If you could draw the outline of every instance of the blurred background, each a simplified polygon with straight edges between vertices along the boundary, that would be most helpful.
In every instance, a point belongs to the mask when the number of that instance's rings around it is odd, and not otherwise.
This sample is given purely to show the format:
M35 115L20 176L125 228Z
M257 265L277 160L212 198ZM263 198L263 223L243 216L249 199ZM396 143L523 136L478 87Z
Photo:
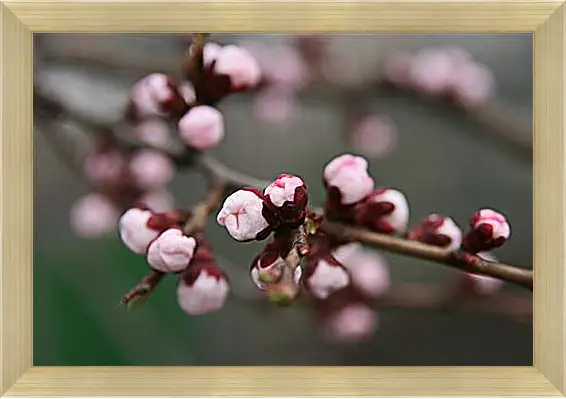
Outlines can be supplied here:
M449 215L463 228L476 209L490 206L506 214L512 226L512 240L493 254L506 263L530 268L532 264L532 35L362 35L313 37L212 35L209 40L242 45L258 58L265 75L276 83L251 92L233 95L218 104L226 119L226 139L210 153L230 167L267 180L284 171L298 174L308 182L312 204L323 204L322 169L331 158L347 151L367 156L376 184L400 188L408 197L413 225L432 212ZM87 238L72 225L70 212L78 198L89 193L89 184L73 167L73 160L86 156L89 143L81 126L36 110L35 127L34 365L532 365L532 327L530 317L520 319L504 309L498 312L457 310L377 308L378 328L370 337L355 343L325 340L320 321L306 303L282 309L256 298L256 291L248 276L249 263L263 244L238 244L211 219L207 232L219 261L231 278L234 293L220 312L190 318L176 305L174 277L165 278L146 303L129 311L118 305L121 297L149 271L144 258L126 250L114 228L105 235ZM110 124L122 117L132 84L143 75L158 71L181 77L190 35L116 35L36 34L35 71L36 87L58 101L68 112L100 124ZM406 257L384 253L394 284L419 282L441 290L458 276L453 269ZM205 185L204 177L192 170L179 170L168 188L180 207L200 201ZM440 53L463 57L477 67L461 79L459 97L439 98L438 91L446 74L446 62ZM422 64L410 79L421 79L417 90L406 81L408 54ZM521 289L505 285L492 296L529 296Z

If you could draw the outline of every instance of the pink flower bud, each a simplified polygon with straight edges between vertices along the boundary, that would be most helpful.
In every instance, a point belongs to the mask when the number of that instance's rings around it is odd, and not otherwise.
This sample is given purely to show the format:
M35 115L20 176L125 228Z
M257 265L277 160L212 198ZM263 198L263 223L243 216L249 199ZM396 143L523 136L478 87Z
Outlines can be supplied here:
M266 206L275 214L280 224L289 226L302 224L306 216L307 211L308 199L307 189L303 181L299 177L289 174L280 174L275 181L266 187L264 191L264 198Z
M469 62L457 69L452 82L452 89L455 99L461 104L466 107L474 107L482 105L490 99L494 92L495 84L495 80L491 71L485 66L473 62Z
M185 236L179 229L169 229L162 233L150 244L147 255L147 259L152 268L159 271L167 273L173 273L182 271L188 266L193 256L196 245L196 241L194 238Z
M462 241L462 232L459 226L450 217L446 217L436 214L430 214L416 227L411 230L407 236L409 239L418 241L432 245L445 248L451 251L459 249Z
M217 216L217 221L220 225L225 227L230 235L235 239L239 241L248 241L256 239L263 239L270 230L269 224L263 214L264 202L260 194L250 189L241 189L227 197L220 211Z
M93 193L82 197L75 202L71 209L70 213L71 227L79 236L87 238L96 237L108 233L113 230L116 226L119 214L118 210L112 202L104 196L100 194Z
M415 56L411 66L410 77L412 84L418 90L428 95L440 95L444 94L449 90L452 83L455 71L455 61L452 53L447 51L426 49L421 51Z
M213 68L215 74L224 75L229 77L231 82L232 90L237 91L248 89L257 85L261 78L261 71L257 62L251 54L246 50L240 47L233 45L227 45L222 48L219 54L217 54Z
M318 259L309 259L307 266L305 278L305 284L312 295L319 299L326 299L332 294L348 286L350 282L350 277L344 266L332 256L328 255Z
M377 157L384 156L391 152L395 146L397 141L397 130L395 124L388 117L377 115L371 115L361 119L354 125L349 137L350 145L360 152L368 156Z
M273 205L277 207L283 207L286 202L296 202L296 196L306 196L306 190L304 182L299 177L289 174L280 174L272 183L265 188L264 193L265 198Z
M180 306L188 315L200 315L217 311L223 307L230 291L230 284L223 270L217 265L213 254L204 238L201 237L197 239L198 244L189 268L184 271L179 282L177 292L177 299Z
M356 243L351 243L338 247L333 251L333 255L337 260L343 264L350 274L352 284L364 294L370 297L375 298L380 296L386 293L390 286L390 279L388 265L385 259L376 252L364 250L360 244Z
M162 116L166 115L171 111L176 111L181 110L184 106L182 99L179 95L168 76L160 73L153 73L142 78L133 85L130 95L131 102L134 114L140 118L152 116Z
M331 314L324 324L324 334L327 339L342 342L356 342L367 338L374 334L378 325L378 318L377 313L367 306L359 303L355 303L344 307Z
M198 150L204 151L212 148L218 145L222 140L224 136L224 118L220 111L212 107L203 105L193 108L179 120L179 134L186 144Z
M285 87L269 86L261 89L254 97L253 100L254 114L257 119L263 122L274 124L279 124L285 122L291 122L295 120L300 111L294 92Z
M255 286L262 291L266 289L265 285L275 283L279 281L282 274L282 267L284 267L284 261L281 257L273 258L268 258L256 257L250 270L250 276ZM302 275L302 266L297 266L294 271L293 278L295 283L299 285Z
M405 231L406 229L409 217L409 207L405 196L400 191L388 188L381 188L376 190L361 202L356 205L355 212L356 222L361 225L386 234L397 234Z
M153 214L150 210L143 210L136 208L131 208L122 215L119 221L119 230L121 239L129 249L138 254L145 254L150 244L158 236L159 231L149 227L148 223Z
M464 236L463 245L466 250L472 252L477 252L489 250L503 245L508 239L510 235L510 227L505 216L491 209L482 209L474 214L470 221L470 226L471 230Z
M172 180L174 173L174 165L170 158L154 150L141 150L132 159L129 166L131 175L136 183L143 189L150 189L159 188L166 185Z
M169 191L163 190L155 191L146 192L139 200L140 203L144 204L148 207L155 212L164 212L174 207L174 199L172 195Z
M309 73L308 67L301 55L293 46L285 45L273 47L268 50L263 63L262 72L266 79L276 85L286 87L292 90L296 90L302 88L308 83Z
M95 185L115 184L118 183L123 176L125 161L122 155L116 151L106 151L104 152L95 152L87 157L84 164L84 173L89 182Z
M134 135L143 142L156 147L164 147L167 143L169 139L170 133L169 127L165 121L155 118L147 119L135 125L132 129Z
M203 63L205 67L209 67L216 59L222 50L222 46L220 44L212 42L207 42L203 48ZM194 49L192 45L189 51L190 55Z
M324 170L324 178L325 184L329 187L336 187L339 191L341 195L341 203L346 205L355 203L361 200L371 193L374 187L373 179L368 175L368 163L364 158L355 156L350 154L345 154L335 158L327 164Z
M224 277L220 277L211 272L207 269L202 269L191 285L181 280L177 290L177 300L181 308L189 315L200 315L213 312L222 308L230 291L230 287L228 282Z

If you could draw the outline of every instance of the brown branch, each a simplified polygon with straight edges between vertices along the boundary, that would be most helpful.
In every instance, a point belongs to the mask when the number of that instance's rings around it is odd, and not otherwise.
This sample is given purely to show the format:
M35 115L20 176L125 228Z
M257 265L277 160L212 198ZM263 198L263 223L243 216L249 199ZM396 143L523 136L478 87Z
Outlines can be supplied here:
M478 257L467 254L451 253L440 248L408 240L381 234L337 223L326 222L324 228L327 232L340 239L361 241L361 243L388 251L423 259L438 263L464 271L494 277L526 287L532 290L533 286L533 275L532 270L523 269L508 265L486 261ZM224 187L234 187L251 186L258 188L262 188L268 185L269 181L264 181L234 170L208 155L198 154L193 162L206 173L212 181L221 182ZM37 93L36 97L40 99L40 104L51 109L57 109L60 104ZM141 148L152 148L148 145L133 140L120 142L130 145L135 145ZM185 156L184 154L167 152L174 159ZM88 127L105 128L87 120ZM202 213L207 213L205 206L203 204ZM297 261L291 261L294 265Z
M270 181L261 180L246 174L237 171L227 166L213 157L205 154L201 154L196 161L196 164L208 175L213 178L220 179L225 182L225 183L234 187L242 187L247 186L262 189L269 185Z
M465 272L493 277L533 290L533 271L501 263L487 261L475 255L456 251L457 252L448 251L442 248L406 239L374 232L360 228L349 226L341 223L326 221L321 227L323 231L337 239L347 241L357 241L363 244L387 251L434 262L460 270Z

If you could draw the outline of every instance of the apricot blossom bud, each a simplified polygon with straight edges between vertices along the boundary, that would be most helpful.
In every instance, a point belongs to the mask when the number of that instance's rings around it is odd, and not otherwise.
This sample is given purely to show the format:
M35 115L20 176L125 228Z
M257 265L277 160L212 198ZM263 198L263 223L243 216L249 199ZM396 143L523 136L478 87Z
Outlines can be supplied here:
M155 212L164 212L174 207L174 200L173 196L169 191L165 190L159 190L155 191L146 192L138 201L146 205Z
M155 150L142 150L133 156L129 166L130 172L135 182L143 189L153 189L162 187L166 185L172 180L174 173L174 165L170 158Z
M447 51L441 50L424 49L415 55L411 66L410 75L411 83L418 90L423 92L424 94L436 96L445 94L450 89L454 76L456 64L452 53Z
M286 87L273 85L262 88L259 92L254 95L253 102L253 106L254 114L258 120L266 123L277 124L285 122L289 123L295 120L300 111L300 107L297 101L295 93Z
M202 105L193 108L179 120L179 133L184 142L188 145L198 150L202 151L210 149L218 145L222 140L224 136L224 118L220 111L210 106Z
M106 151L102 152L96 152L87 156L87 157L83 166L84 173L89 182L95 185L113 184L118 183L123 176L125 161L124 157L118 151Z
M341 246L333 250L333 255L349 272L353 285L366 295L373 298L383 295L389 288L391 284L388 265L385 259L375 251L371 251L365 250L359 243L349 243Z
M225 45L216 56L215 62L213 68L215 74L224 75L228 76L230 79L232 90L237 91L246 90L257 85L261 78L261 71L259 65L250 52L243 48L233 45Z
M151 116L163 116L168 114L173 111L181 111L186 105L170 79L167 75L157 73L153 73L142 78L134 84L131 90L130 97L131 104L134 115L141 118Z
M211 250L203 238L197 238L198 245L191 262L188 268L182 274L177 289L177 300L179 305L183 311L190 315L200 315L217 311L223 307L230 291L230 285L225 273L217 264Z
M294 46L288 45L271 47L263 54L262 70L263 74L268 81L277 86L285 86L292 90L300 89L308 83L309 75L308 65Z
M452 251L456 250L461 247L462 237L462 231L452 218L443 216L436 214L430 214L420 222L420 224L407 233L407 238L425 243L431 245L445 248Z
M164 147L169 139L170 132L169 127L165 121L157 118L152 118L140 122L132 128L133 133L139 140L156 147Z
M217 216L217 221L220 225L225 227L230 235L235 239L239 241L249 241L257 239L260 240L266 238L270 231L270 226L263 214L264 202L261 193L253 189L240 189L226 198L222 207Z
M75 202L70 211L70 222L73 229L79 236L88 238L95 237L105 234L111 231L115 228L119 213L116 207L111 201L101 194L93 193L82 197Z
M505 216L491 209L482 209L474 214L470 221L470 230L465 235L463 241L463 246L467 251L476 253L482 251L486 251L503 245L508 239L510 235L510 227Z
M350 284L350 276L347 270L339 261L329 254L317 259L309 259L307 263L305 278L305 286L313 296L319 299L326 299L332 294L346 287Z
M121 239L123 242L129 249L138 254L145 254L150 244L159 234L159 230L149 227L148 221L149 222L153 215L152 211L136 208L131 208L122 215L119 221L119 231Z
M194 238L185 236L181 230L173 228L162 233L150 244L147 255L147 259L152 268L159 271L167 273L175 273L184 270L189 264L193 256L196 245L196 241Z
M451 89L456 100L463 105L467 107L474 107L484 104L493 94L495 86L495 80L491 71L485 66L470 61L458 68L454 76Z
M372 157L379 157L384 156L391 152L395 146L397 141L397 127L391 119L382 115L368 115L355 122L352 127L349 137L349 142L351 146L364 155Z
M356 342L367 338L372 335L376 331L378 323L378 316L376 312L366 305L358 303L353 303L339 309L330 315L324 324L324 334L329 340L344 342Z
M302 224L306 216L307 211L308 199L307 189L302 179L294 175L288 174L280 174L273 182L264 189L264 197L265 205L274 213L278 220L279 224L290 226Z
M378 188L365 199L356 205L355 210L355 218L357 223L368 228L387 234L395 234L404 232L407 227L409 216L409 208L407 200L403 193L397 190L389 188Z
M374 187L374 182L368 173L368 162L363 158L349 154L345 154L335 158L327 164L324 170L324 180L327 187L334 187L338 189L341 195L341 203L345 205L356 203L364 198L371 193Z

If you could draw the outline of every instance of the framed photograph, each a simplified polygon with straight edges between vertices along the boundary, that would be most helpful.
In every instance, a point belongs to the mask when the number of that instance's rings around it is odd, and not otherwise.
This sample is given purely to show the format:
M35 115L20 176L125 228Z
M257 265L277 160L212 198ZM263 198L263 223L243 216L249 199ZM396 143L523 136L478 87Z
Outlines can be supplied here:
M566 394L565 204L566 12L564 1L299 1L258 1L114 2L2 0L0 4L0 152L2 237L0 247L0 393L8 397L162 396L350 396L491 396L558 397Z

